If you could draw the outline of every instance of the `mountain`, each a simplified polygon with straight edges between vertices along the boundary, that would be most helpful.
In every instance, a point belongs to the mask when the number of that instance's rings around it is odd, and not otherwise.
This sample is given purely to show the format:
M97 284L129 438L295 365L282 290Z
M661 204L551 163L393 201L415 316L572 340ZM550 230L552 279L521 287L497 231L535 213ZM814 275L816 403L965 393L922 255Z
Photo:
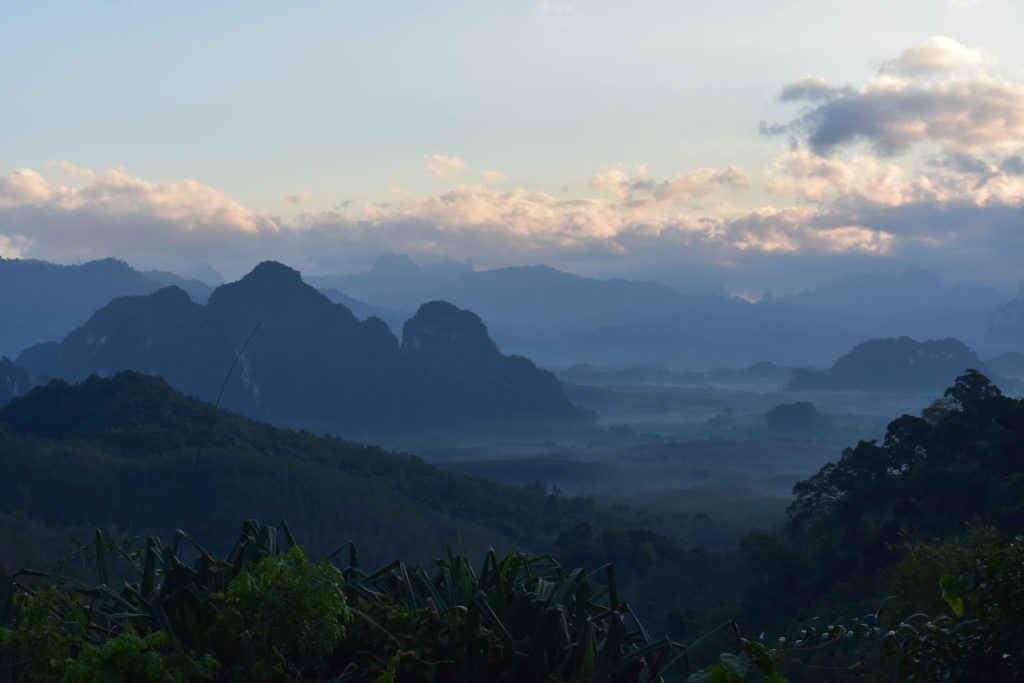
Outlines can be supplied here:
M712 293L682 293L656 282L637 282L621 279L603 280L578 276L542 265L501 268L464 274L439 286L433 293L437 297L475 311L496 325L512 327L541 327L555 333L583 331L604 325L634 325L658 322L685 313L740 310L746 303Z
M427 298L437 298L425 294L433 291L437 286L458 276L473 271L472 262L446 259L422 265L415 264L407 255L389 253L379 256L369 271L352 275L330 276L310 276L307 282L320 289L333 289L375 306L396 309L413 309Z
M986 340L1007 350L1024 351L1024 297L1019 297L993 310L987 321Z
M142 272L146 277L161 287L175 286L186 291L193 300L201 303L207 301L215 286L201 280L184 277L172 272L157 270L150 270Z
M917 309L946 309L987 307L999 304L1003 298L995 289L975 283L965 283L948 286L933 271L911 268L898 275L883 273L850 275L795 294L788 294L777 298L782 302L797 307L876 315L892 314Z
M60 265L36 260L0 258L0 328L0 354L13 356L32 344L62 339L67 332L84 323L93 313L116 297L151 293L169 283L181 284L198 300L205 300L210 288L202 283L159 271L139 272L124 262L110 258L77 265Z
M365 274L328 278L310 278L310 282L331 293L332 300L346 303L345 296L364 302L363 313L382 317L397 331L395 310L410 309L415 303L436 298L473 311L487 320L491 335L504 350L531 358L546 366L580 363L603 364L656 364L675 369L706 370L719 366L743 367L762 360L787 365L825 364L864 338L883 337L942 338L956 336L991 356L1010 349L1013 341L1004 334L985 334L993 310L1001 301L999 292L978 284L947 285L933 272L911 268L901 274L855 274L797 294L764 298L755 304L715 291L680 291L659 283L583 277L542 265L516 266L476 272L467 262L444 261L432 267L417 265L404 255L386 254Z
M467 273L438 286L430 295L476 312L488 321L495 340L505 349L529 356L546 365L582 363L603 364L658 364L677 369L704 370L718 366L743 367L761 361L788 364L826 363L865 337L911 336L933 338L964 335L974 344L981 343L991 304L1000 300L995 290L973 285L945 286L937 277L925 271L908 271L898 278L853 277L819 289L817 298L770 298L754 303L712 292L681 292L659 283L586 278L538 265ZM986 344L985 351L998 354L1003 348Z
M601 525L609 520L592 502L560 497L555 508L543 488L518 489L438 469L413 456L396 454L338 439L277 428L230 413L176 391L160 378L125 371L110 378L93 377L74 385L59 380L38 387L0 409L0 515L19 511L52 526L116 527L134 534L150 532L169 533L183 525L205 545L226 546L237 531L239 520L256 518L272 522L287 518L317 557L352 539L374 566L398 555L428 561L446 539L483 552L490 545L510 547L518 539L529 539L533 547L584 520Z
M149 295L117 298L60 342L38 345L23 352L17 360L34 375L78 381L94 373L105 377L127 368L164 377L174 387L250 416L283 424L350 435L440 428L484 421L559 421L580 419L581 413L566 399L553 375L523 358L502 356L477 316L440 301L424 305L406 325L401 345L382 320L372 317L360 322L347 307L333 302L303 281L299 272L275 262L263 262L241 280L214 289L205 307L194 302L181 290L172 286ZM229 379L221 386L225 374L234 367Z
M413 314L409 311L401 310L372 305L347 295L332 287L323 287L318 290L328 297L333 303L342 304L351 311L358 319L363 320L370 317L376 317L385 321L393 332L400 332L405 321Z
M789 385L793 389L852 389L875 390L933 391L949 385L968 368L986 371L986 367L974 352L958 339L950 338L920 342L907 337L895 339L874 339L860 343L848 353L837 359L828 373L799 369L794 370Z

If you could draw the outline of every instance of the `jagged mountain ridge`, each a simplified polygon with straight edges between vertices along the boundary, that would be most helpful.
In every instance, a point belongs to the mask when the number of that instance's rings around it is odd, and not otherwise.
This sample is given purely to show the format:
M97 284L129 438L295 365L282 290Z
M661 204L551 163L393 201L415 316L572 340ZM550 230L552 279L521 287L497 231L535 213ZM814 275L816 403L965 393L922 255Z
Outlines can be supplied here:
M253 418L352 435L453 426L465 422L492 420L575 420L582 414L567 401L555 377L524 358L502 356L477 316L440 301L424 305L406 324L401 345L382 320L372 317L360 322L347 307L333 302L303 281L299 272L276 262L263 262L239 281L217 287L204 307L190 300L184 292L172 286L149 295L116 299L59 343L42 344L25 350L17 361L34 375L78 381L92 374L109 375L128 369L164 376L173 387L214 402L222 379L237 357L237 366L224 387L220 404Z
M171 283L183 287L195 300L204 300L212 288L198 281L159 271L140 272L124 262L113 258L92 261L78 265L64 265L29 259L7 259L0 257L0 346L0 355L14 356L30 345L62 338L70 330L83 324L91 314L116 297L147 294Z

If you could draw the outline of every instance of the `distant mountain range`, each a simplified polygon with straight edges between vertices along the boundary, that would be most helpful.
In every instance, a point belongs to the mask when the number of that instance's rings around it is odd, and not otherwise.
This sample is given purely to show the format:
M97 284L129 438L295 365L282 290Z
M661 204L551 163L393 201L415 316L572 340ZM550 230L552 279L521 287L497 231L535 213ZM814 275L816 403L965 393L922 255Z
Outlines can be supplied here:
M394 328L398 317L424 299L440 299L474 311L486 321L496 342L506 351L523 354L544 365L650 363L675 369L704 370L719 366L742 367L764 360L787 365L823 365L866 338L907 336L920 339L957 337L990 356L1024 346L1024 336L1014 336L1018 316L1013 309L998 317L995 312L1007 307L1006 296L977 283L948 286L933 272L910 269L901 274L865 274L849 276L797 294L766 298L755 304L714 291L680 292L658 283L580 277L541 265L473 271L469 264L451 261L420 267L406 257L391 254L381 258L370 271L353 276L311 279L317 286L326 287L333 301L353 296Z
M36 378L49 377L78 381L92 374L106 376L129 369L164 377L173 387L213 402L221 394L221 405L258 419L351 435L450 427L469 423L578 420L586 417L567 401L555 376L522 357L501 355L478 316L441 301L424 304L404 325L401 345L380 318L357 319L352 312L306 284L297 271L275 262L264 262L239 281L216 288L205 306L193 302L183 290L171 286L148 295L116 298L59 342L42 343L26 349L16 360ZM222 389L220 383L237 358L237 366Z
M1024 298L1011 299L979 284L946 285L935 273L913 269L900 274L865 274L848 276L801 293L765 298L755 304L717 291L680 292L659 283L586 278L539 265L476 271L468 261L445 260L420 266L404 255L385 254L364 274L306 277L333 302L343 304L358 319L381 318L395 337L401 337L403 325L424 301L442 300L475 313L487 322L489 334L504 352L522 355L546 366L586 363L598 365L652 364L675 370L705 371L718 367L745 367L757 362L824 367L860 341L873 338L960 339L986 357L1024 349ZM11 357L31 343L58 340L115 297L151 293L164 284L178 284L197 302L205 302L213 288L206 283L156 271L142 273L112 259L73 267L11 260L0 262L0 317L7 322L0 330L0 353ZM218 274L196 270L210 281Z
M898 275L885 273L875 274L855 274L794 294L788 294L777 297L778 301L795 306L822 310L850 312L874 316L891 314L918 309L974 308L1000 305L1006 298L994 289L980 284L970 283L947 286L938 275L930 271L911 268Z
M120 296L150 293L171 284L181 287L196 301L205 301L213 288L204 282L161 271L141 272L116 259L106 259L78 265L59 265L42 261L0 258L0 348L0 355L13 356L28 346L39 342L60 340L70 330L84 323L93 312Z

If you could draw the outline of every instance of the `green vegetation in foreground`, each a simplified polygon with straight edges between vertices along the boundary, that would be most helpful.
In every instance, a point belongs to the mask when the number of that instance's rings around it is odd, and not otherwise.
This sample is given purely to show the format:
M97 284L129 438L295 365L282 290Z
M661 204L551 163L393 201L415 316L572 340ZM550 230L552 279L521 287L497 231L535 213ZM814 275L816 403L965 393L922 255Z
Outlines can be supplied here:
M137 551L118 547L99 531L92 546L81 550L94 555L100 583L87 585L52 576L18 573L7 583L0 610L0 668L4 680L145 681L225 680L440 681L655 681L686 654L684 646L666 639L652 639L617 593L614 571L609 565L594 572L567 571L551 558L489 552L477 571L466 556L450 551L429 569L396 561L370 574L360 571L354 547L350 549L349 567L341 571L326 561L312 563L295 543L287 526L267 527L251 521L244 524L238 542L221 561L180 532L168 546L153 536ZM747 643L745 652L727 660L733 668L749 660L755 668L772 673L771 660L760 646ZM182 560L189 553L199 557L189 567Z
M22 571L5 580L0 599L0 681L258 681L275 680L342 681L686 681L690 683L785 682L775 663L799 664L800 680L926 680L986 681L1019 679L1024 671L1024 544L976 527L969 538L908 546L889 583L906 594L888 607L916 610L896 623L877 613L848 623L806 626L791 645L781 638L777 648L741 638L735 622L723 624L734 633L737 651L692 674L687 645L651 637L618 593L614 570L609 564L593 572L563 569L552 557L487 553L478 572L466 556L452 551L428 568L394 562L369 574L360 569L354 545L349 548L349 566L341 571L328 561L310 562L284 523L271 528L249 520L229 553L220 561L180 531L171 544L151 536L141 550L120 547L99 531L91 545L78 549L93 559L99 583L88 584L55 574ZM952 615L916 612L917 600L933 608L938 594ZM922 576L946 567L930 592L919 585ZM826 655L839 653L857 659L853 665L837 666Z

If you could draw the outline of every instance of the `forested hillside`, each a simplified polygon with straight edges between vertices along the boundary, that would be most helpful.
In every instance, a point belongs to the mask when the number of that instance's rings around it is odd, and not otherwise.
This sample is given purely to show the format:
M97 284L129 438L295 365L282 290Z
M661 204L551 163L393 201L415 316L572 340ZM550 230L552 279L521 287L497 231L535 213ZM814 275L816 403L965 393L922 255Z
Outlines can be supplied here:
M0 410L0 505L5 513L18 510L53 525L85 525L167 533L185 524L204 543L223 544L233 536L239 519L287 519L304 530L304 539L312 552L325 552L339 543L355 540L369 558L404 557L427 560L444 539L462 539L470 548L507 547L521 539L554 539L560 531L597 514L592 503L582 499L552 498L542 489L515 489L432 467L414 456L389 453L375 447L278 428L217 409L171 388L161 379L127 371L107 380L93 377L76 386L59 381L35 389ZM187 521L183 516L194 468L195 475Z

